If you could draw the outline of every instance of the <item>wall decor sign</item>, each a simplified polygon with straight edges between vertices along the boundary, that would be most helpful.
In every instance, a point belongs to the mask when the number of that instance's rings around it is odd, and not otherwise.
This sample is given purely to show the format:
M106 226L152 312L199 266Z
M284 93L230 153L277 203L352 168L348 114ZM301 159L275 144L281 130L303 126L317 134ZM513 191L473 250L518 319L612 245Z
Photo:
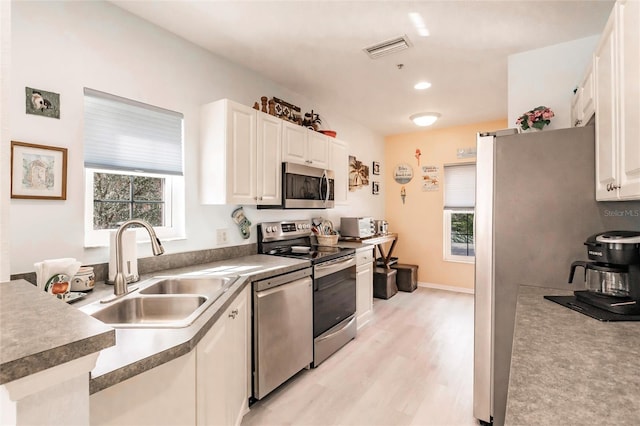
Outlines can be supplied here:
M372 194L375 195L379 195L379 182L373 181L372 184Z
M55 147L12 141L11 146L11 198L31 199L66 200L67 149Z
M44 116L59 119L60 115L60 96L59 94L29 87L25 87L25 113L30 114Z
M437 191L439 188L439 166L421 166L421 174L423 179L422 186L422 191Z
M361 188L361 187L369 185L369 167L365 165L354 156L349 156L349 191L354 191Z
M410 164L402 163L396 166L393 173L393 177L396 182L400 184L405 184L411 181L413 177L413 169Z
M374 161L372 165L372 174L375 175L380 175L380 164L381 163Z

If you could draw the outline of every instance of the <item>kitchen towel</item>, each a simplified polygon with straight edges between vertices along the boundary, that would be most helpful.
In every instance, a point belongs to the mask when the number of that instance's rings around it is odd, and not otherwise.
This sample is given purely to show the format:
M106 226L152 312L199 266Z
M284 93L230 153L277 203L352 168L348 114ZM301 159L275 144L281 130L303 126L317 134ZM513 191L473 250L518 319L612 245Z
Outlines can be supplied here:
M82 263L74 258L62 258L58 259L50 259L34 263L34 266L37 277L37 287L42 290L45 290L45 285L50 278L57 274L64 274L68 276L69 280L75 276L80 268Z

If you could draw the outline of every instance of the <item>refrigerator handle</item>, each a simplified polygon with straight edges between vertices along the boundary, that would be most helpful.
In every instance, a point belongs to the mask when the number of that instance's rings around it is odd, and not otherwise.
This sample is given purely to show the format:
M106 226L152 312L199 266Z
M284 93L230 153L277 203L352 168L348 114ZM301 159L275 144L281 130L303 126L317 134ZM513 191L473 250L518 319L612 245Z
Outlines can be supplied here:
M572 283L575 271L577 267L581 267L584 268L584 272L585 278L584 276L584 281L586 281L586 273L588 262L582 261L575 261L571 264L570 275L568 281L568 283Z

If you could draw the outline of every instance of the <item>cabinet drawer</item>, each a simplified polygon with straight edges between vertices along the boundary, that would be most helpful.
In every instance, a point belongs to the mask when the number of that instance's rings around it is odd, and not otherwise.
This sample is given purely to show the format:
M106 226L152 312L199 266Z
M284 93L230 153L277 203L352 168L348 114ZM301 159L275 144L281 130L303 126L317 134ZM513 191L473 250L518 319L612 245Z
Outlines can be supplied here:
M369 250L364 250L356 253L356 261L357 265L360 265L373 262L374 258L373 257L373 249L367 249Z

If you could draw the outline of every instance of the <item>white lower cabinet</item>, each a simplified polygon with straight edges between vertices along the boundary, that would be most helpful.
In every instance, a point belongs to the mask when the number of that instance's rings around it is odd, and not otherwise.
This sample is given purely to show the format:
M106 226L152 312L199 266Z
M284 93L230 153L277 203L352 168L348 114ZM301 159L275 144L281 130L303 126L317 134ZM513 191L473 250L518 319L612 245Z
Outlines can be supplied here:
M371 318L373 311L373 275L374 267L373 262L374 260L373 247L372 248L360 249L356 252L356 309L357 325L359 329L366 324Z
M249 351L250 321L249 286L246 287L198 344L196 349L197 379L197 390L196 417L197 425L239 425L244 415L248 410L248 390L250 363Z
M196 421L196 355L193 351L185 355L140 374L94 394L90 396L90 422L91 426L102 425L159 425L193 425Z
M197 345L196 349L181 357L168 362L90 396L90 425L209 425L232 426L240 424L243 416L248 412L248 401L250 389L250 308L249 297L250 285L237 297Z

